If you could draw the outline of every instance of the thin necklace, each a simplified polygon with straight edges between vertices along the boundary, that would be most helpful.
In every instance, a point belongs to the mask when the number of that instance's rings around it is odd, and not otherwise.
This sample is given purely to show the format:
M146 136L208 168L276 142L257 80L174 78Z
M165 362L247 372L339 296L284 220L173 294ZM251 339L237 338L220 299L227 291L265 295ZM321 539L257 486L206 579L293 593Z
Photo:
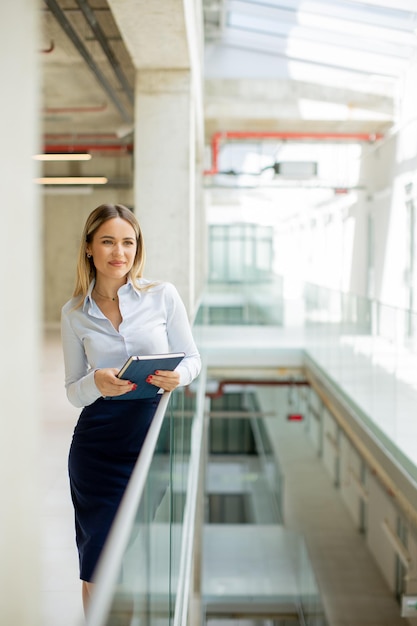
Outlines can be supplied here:
M101 297L105 299L112 300L110 301L115 301L118 297L117 293L115 297L112 297L106 296L102 294L94 287L94 291Z

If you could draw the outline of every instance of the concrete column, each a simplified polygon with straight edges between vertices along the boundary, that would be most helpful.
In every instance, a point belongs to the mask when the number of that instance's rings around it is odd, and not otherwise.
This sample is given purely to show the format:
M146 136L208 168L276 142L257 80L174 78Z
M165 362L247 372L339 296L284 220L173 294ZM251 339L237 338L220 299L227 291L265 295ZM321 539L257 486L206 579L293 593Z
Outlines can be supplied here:
M195 295L195 128L194 101L192 95L190 70L141 70L137 73L136 88L135 123L135 210L142 227L147 251L146 276L153 279L168 280L176 285L190 314L194 313Z
M38 150L40 81L38 67L41 45L38 39L38 15L41 7L31 0L15 0L0 3L0 83L3 89L0 104L0 159L1 219L0 328L1 359L0 364L0 499L0 624L21 626L40 625L39 502L40 494L38 476L39 384L41 363L39 346L41 333L40 310L41 295L40 276L40 227L38 199L33 180L36 174L35 161L31 158Z
M195 222L195 234L196 242L195 247L196 251L195 258L195 287L197 300L197 304L205 288L208 274L208 227L206 209L206 196L204 188L204 177L203 173L204 165L201 155L197 155L196 170L196 180L195 203L196 209L195 213L196 217Z

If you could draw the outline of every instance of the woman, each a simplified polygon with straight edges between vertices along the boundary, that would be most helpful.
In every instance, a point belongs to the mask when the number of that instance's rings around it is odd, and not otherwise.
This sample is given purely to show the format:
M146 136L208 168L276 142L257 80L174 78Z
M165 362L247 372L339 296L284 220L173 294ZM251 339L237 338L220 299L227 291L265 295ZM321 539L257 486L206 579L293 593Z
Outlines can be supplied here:
M91 594L93 573L114 517L160 399L160 394L154 399L116 401L118 397L128 394L135 386L132 382L117 378L117 372L130 355L176 352L185 352L185 357L174 371L156 371L147 381L168 392L181 385L187 385L199 374L201 362L191 331L185 308L174 286L168 283L154 283L142 278L145 254L140 227L133 213L124 206L104 204L95 209L86 220L79 252L76 283L73 298L63 306L61 325L65 367L65 384L68 398L73 405L83 408L75 429L69 455L69 469L71 493L75 511L76 538L79 557L84 609ZM112 402L103 397L114 397Z

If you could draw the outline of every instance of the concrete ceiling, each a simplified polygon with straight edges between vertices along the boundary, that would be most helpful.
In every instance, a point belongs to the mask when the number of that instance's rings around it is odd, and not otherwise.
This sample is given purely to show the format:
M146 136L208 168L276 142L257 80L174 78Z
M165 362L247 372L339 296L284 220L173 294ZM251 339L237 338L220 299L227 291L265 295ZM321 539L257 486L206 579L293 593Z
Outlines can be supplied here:
M89 143L88 135L108 144L120 134L125 135L133 123L133 101L135 69L109 7L106 1L76 0L46 0L42 13L42 32L43 42L41 52L43 75L43 129L46 144L60 143ZM95 33L81 7L85 8L95 24ZM99 35L105 45L100 45Z
M385 133L395 122L397 100L404 70L417 53L417 6L415 0L269 0L261 3L249 0L204 0L200 16L204 29L204 115L206 143L217 131L291 131L296 132ZM44 0L42 11L43 125L44 143L47 150L95 148L113 156L130 154L132 149L135 71L147 68L182 68L192 66L186 11L188 3L181 0L165 0L162 4L140 0Z

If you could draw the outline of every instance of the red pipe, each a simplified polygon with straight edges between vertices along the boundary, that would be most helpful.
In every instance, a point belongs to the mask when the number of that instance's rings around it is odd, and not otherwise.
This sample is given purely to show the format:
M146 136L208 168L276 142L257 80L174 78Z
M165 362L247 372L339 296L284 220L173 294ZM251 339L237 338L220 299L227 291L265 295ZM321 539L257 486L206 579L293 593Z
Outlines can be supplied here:
M52 52L54 50L55 46L55 45L53 40L51 40L49 48L43 49L40 50L41 53L48 54Z
M212 399L221 397L224 393L224 387L227 385L240 385L255 386L259 385L264 386L309 386L309 382L306 380L271 380L265 379L261 380L243 379L231 379L229 380L225 379L220 382L218 387L215 392L210 392L206 393L206 396Z
M382 133L354 133L320 132L291 132L257 131L220 131L213 134L211 142L212 166L210 170L204 171L204 175L214 175L219 173L218 162L220 146L221 141L227 139L276 139L297 141L302 140L331 141L348 141L373 142L383 138Z
M127 144L48 144L44 146L44 153L49 154L60 153L67 154L78 153L99 152L106 153L131 154L133 151L133 143Z
M375 142L384 136L379 133L340 133L298 132L242 131L221 131L213 134L211 143L212 161L212 169L204 171L204 175L214 175L219 172L218 165L220 146L221 141L225 139L276 139L297 141L310 139L318 141L348 141ZM133 153L133 144L89 144L72 144L47 144L44 148L45 153L101 152L106 153L115 152L121 154ZM94 138L101 139L116 137L117 135L109 133L105 134L86 134L72 135L68 133L59 135L45 135L47 139L71 137L73 141L79 138ZM100 107L83 107L82 110L100 110Z

